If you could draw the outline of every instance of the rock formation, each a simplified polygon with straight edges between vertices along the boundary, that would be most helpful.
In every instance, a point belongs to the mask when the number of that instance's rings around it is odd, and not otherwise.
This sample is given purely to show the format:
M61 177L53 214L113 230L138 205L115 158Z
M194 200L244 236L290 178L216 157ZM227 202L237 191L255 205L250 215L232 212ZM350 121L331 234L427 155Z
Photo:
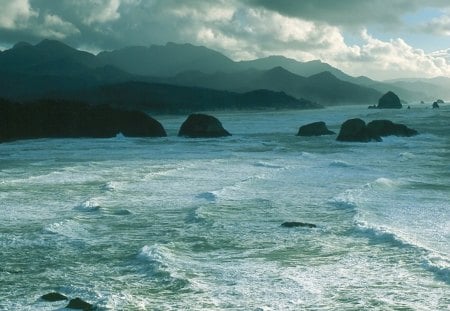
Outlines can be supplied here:
M40 297L42 298L40 299L51 302L58 301L68 300L68 299L65 295L55 292L53 292L51 293L46 294Z
M393 135L407 137L413 136L419 134L416 130L409 128L405 125L395 123L389 120L376 120L372 121L367 124L361 119L351 119L346 121L341 125L341 129L337 139L338 141L359 142L382 141L381 137L389 136Z
M291 228L296 227L310 228L314 228L318 227L314 224L301 222L297 222L293 221L294 222L285 222L281 224L282 227Z
M334 132L329 130L326 125L325 122L315 122L305 125L301 126L299 129L297 136L312 136L331 135L336 133Z
M402 124L393 123L392 121L388 120L375 120L368 123L367 127L372 134L376 136L380 136L382 137L394 135L395 136L409 137L419 134L416 130L409 128Z
M111 108L107 106L89 106L85 104L51 101L42 101L37 103L25 104L13 103L0 100L0 142L21 139L48 138L76 138L80 137L101 138L109 138L121 133L125 136L159 137L166 136L166 132L159 122L142 112L136 111L125 111Z
M402 108L402 104L399 98L396 94L391 91L390 91L385 94L379 99L377 108L382 109L397 109Z
M341 126L341 128L337 138L338 141L355 142L368 142L373 140L378 141L382 140L380 136L374 136L371 131L367 128L366 123L362 120L358 118L350 119L344 122Z
M74 309L86 311L91 310L95 310L95 307L91 304L79 298L75 298L70 300L68 305L65 307L68 309Z
M203 114L191 114L187 119L182 125L178 133L178 136L181 136L193 138L217 137L232 136L228 131L224 129L220 121L216 118L212 116Z

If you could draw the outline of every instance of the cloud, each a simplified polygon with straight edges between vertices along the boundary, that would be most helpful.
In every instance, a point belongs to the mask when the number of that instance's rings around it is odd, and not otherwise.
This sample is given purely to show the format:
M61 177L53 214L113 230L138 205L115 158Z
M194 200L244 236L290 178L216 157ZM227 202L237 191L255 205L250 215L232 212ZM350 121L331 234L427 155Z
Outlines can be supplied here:
M430 0L426 1L418 0L373 0L369 1L353 0L303 0L299 1L285 0L243 0L241 1L250 5L262 7L272 11L278 12L282 15L296 17L308 20L325 22L332 25L347 26L366 26L370 24L374 24L386 27L400 26L402 23L402 15L415 12L421 8L426 7L449 8L450 4L447 0Z
M420 27L420 30L425 33L429 34L433 34L441 36L450 36L450 16L446 15L442 15L442 16L435 18L433 18L430 22L426 23Z
M355 53L347 53L335 59L328 59L329 62L336 65L348 72L357 75L366 75L375 77L379 79L390 79L400 77L430 77L442 75L450 76L450 66L446 58L447 54L442 51L439 53L425 53L424 50L415 48L409 45L403 40L399 38L386 41L374 38L365 30L360 34L365 43L353 50Z
M449 0L430 0L426 2L418 0L374 0L370 1L352 0L304 0L300 1L282 0L275 1L263 0L89 0L82 1L64 0L53 1L42 0L0 0L2 7L0 14L0 46L7 46L23 40L35 43L45 38L59 39L73 46L95 51L119 48L132 45L164 44L169 41L182 43L188 42L213 48L236 60L276 55L282 55L304 61L319 59L355 75L367 75L377 78L389 78L393 76L450 75L447 56L435 53L427 54L423 50L414 48L402 39L381 40L367 31L359 32L373 23L383 29L401 27L405 14L414 12L426 6L442 9L450 6ZM445 34L450 31L450 19L444 16L430 21L427 25L437 33ZM349 30L357 40L352 45L345 41L345 35Z
M28 0L13 0L15 1L7 0L0 0L0 8L1 6L0 15L0 28L10 29L23 28L27 22L31 17L35 17L38 13L32 9Z

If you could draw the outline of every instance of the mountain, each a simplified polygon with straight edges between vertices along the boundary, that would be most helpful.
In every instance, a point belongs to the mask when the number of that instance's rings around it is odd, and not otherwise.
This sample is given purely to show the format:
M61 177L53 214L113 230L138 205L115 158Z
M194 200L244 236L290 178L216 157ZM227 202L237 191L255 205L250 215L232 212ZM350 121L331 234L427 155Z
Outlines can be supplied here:
M321 62L320 60L316 60L307 62L300 62L293 59L282 56L271 56L263 58L247 61L237 62L241 70L248 69L268 70L277 67L282 67L291 72L301 76L307 77L323 72L329 72L339 79L344 80L353 78L340 70L326 63Z
M255 89L266 89L276 91L281 91L298 98L307 98L323 105L352 104L365 104L369 105L378 101L382 94L375 90L348 82L340 80L329 72L324 72L308 77L303 77L295 74L281 67L276 67L269 70L261 70L249 69L244 71L232 73L222 73L206 74L199 72L185 72L180 74L173 78L166 79L165 81L172 84L202 87L206 87L214 89L236 91L240 92L249 91Z
M105 64L110 64L130 73L140 75L165 77L172 76L184 71L197 70L207 73L212 73L216 71L228 71L236 69L236 63L222 54L208 48L189 44L182 44L168 43L164 46L153 45L149 47L135 46L109 52L102 52L98 54L98 60Z
M205 47L186 44L169 43L163 46L155 45L148 47L130 47L109 52L101 52L97 57L105 64L110 64L128 72L144 76L163 77L171 77L182 73L186 71L210 74L218 73L227 74L255 70L264 71L277 67L281 67L299 76L308 77L324 72L329 72L340 80L361 86L374 89L383 94L391 89L403 99L409 101L417 100L427 96L418 89L406 89L397 85L375 81L366 77L353 77L330 65L317 60L306 62L301 62L282 56L273 56L252 60L235 62L218 52ZM198 86L208 87L208 83L202 84ZM307 97L306 93L300 97Z
M420 90L424 95L419 99L427 101L434 101L438 99L443 99L450 100L450 78L444 77L436 77L434 78L424 79L417 78L403 79L399 79L386 81L386 83L400 87L411 91L416 90Z
M321 108L321 106L306 100L299 100L282 92L275 92L267 90L255 90L244 93L231 92L192 87L178 86L168 84L152 83L131 81L123 83L103 85L101 86L69 93L59 94L55 97L65 99L76 98L85 102L95 105L107 104L118 108L137 109L144 110L153 113L189 113L208 110L228 110L265 109L310 109Z
M105 65L99 61L95 55L75 49L58 41L52 40L44 40L34 46L24 42L17 43L12 49L0 52L0 96L8 98L24 100L47 96L52 93L79 89L103 84L127 81L135 77L111 65Z
M0 53L0 70L3 72L9 72L33 74L62 74L66 75L77 74L89 68L101 67L102 65L95 55L75 49L58 41L52 40L44 40L36 45L32 45L24 42L17 43L13 48Z
M21 42L15 45L12 49L0 52L0 96L22 100L81 93L108 85L119 86L126 82L141 82L170 84L200 88L209 88L222 91L247 92L264 89L276 92L270 96L276 103L283 93L296 98L304 98L325 105L350 104L361 104L368 105L376 103L382 92L374 89L391 90L399 94L402 99L414 93L413 91L396 92L402 88L391 84L382 84L364 77L354 78L325 63L314 61L304 63L280 56L273 56L251 61L235 62L218 52L204 47L187 44L169 43L163 46L131 47L109 52L101 52L97 56L87 52L80 51L56 40L44 40L36 45ZM167 98L173 95L164 93ZM156 93L150 95L156 98Z
M204 110L229 109L295 109L318 108L319 106L307 100L300 100L281 92L275 92L268 90L252 90L243 94L208 89L158 84L144 82L156 80L154 78L132 74L104 62L94 55L89 53L77 50L57 41L45 40L35 45L22 42L17 44L11 49L0 53L0 96L16 100L35 100L40 98L74 100L86 102L92 104L108 104L127 109L143 109L161 113L176 113L184 111L189 112ZM210 54L209 50L205 49L204 57ZM193 47L186 45L188 50ZM195 64L192 57L191 64Z

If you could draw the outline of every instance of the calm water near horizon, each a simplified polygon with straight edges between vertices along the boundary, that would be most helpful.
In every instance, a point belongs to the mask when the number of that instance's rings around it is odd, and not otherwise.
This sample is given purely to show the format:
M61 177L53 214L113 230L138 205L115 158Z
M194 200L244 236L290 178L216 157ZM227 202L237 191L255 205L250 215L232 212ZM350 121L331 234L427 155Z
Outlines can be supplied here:
M234 136L217 139L186 139L175 136L186 116L156 116L170 135L165 138L62 139L41 139L0 144L0 310L60 310L67 302L44 302L38 298L44 294L55 291L93 303L102 310L450 310L450 105L433 110L418 104L407 110L369 110L365 107L352 106L303 111L213 113ZM324 120L331 130L338 132L341 123L354 116L366 120L387 119L404 124L419 131L420 135L408 138L388 137L379 143L344 143L335 141L336 135L308 138L294 136L302 124ZM286 228L279 226L286 221L299 221L315 224L318 228Z

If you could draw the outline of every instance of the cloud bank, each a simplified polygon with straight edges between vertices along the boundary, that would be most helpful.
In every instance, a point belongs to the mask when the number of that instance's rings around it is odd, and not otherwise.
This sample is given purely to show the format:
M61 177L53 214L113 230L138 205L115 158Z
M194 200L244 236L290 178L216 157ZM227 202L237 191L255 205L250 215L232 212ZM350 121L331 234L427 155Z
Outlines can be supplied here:
M426 6L443 11L440 15L413 27L404 22L403 16L417 12L426 7L423 0L375 0L371 1L349 0L304 0L300 1L280 0L218 0L214 1L192 0L87 0L83 1L65 0L54 1L44 0L0 0L0 46L6 46L22 40L34 43L44 38L58 39L76 47L96 51L134 45L164 44L168 41L193 43L213 48L236 60L260 57L277 54L303 61L318 59L331 64L353 75L365 75L380 79L387 79L399 77L450 75L448 50L444 49L428 53L419 47L414 47L398 36L387 39L376 38L371 27L387 34L389 29L400 29L431 34L437 36L450 36L450 3L446 0L428 0ZM349 33L357 40L349 44L346 39Z

